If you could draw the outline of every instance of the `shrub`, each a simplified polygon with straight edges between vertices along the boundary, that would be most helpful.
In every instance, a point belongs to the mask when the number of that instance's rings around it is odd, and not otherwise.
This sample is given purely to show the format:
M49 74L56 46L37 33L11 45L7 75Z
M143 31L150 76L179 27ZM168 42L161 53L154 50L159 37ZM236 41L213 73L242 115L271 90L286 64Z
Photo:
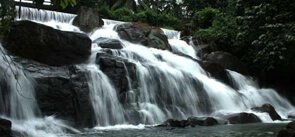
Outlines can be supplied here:
M200 11L197 11L194 15L192 21L193 19L193 24L194 24L196 28L200 28L205 29L210 27L211 26L212 26L213 21L216 16L218 16L219 12L219 10L217 9L212 8L208 7L209 8L206 8Z
M122 21L126 21L128 22L133 21L134 12L131 10L127 8L118 8L120 9L116 9L113 13L112 16L113 14L114 19L120 20Z

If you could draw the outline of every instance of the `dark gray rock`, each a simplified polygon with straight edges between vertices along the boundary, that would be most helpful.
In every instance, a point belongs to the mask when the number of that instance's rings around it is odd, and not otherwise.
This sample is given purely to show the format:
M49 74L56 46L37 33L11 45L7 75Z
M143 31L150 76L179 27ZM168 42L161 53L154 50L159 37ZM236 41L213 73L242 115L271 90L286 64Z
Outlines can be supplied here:
M184 36L186 37L182 37L181 40L184 40L186 43L191 45L194 46L195 49L199 51L198 52L197 55L201 58L205 57L203 56L213 51L213 48L208 44L209 43L205 41L200 38L192 36Z
M186 120L181 120L169 119L164 122L156 127L174 127L183 128L189 126L193 126L191 127L198 126L210 126L217 125L218 123L218 122L215 118L209 117L191 117Z
M254 123L258 123L262 121L255 115L251 113L246 113L242 112L244 113L238 113L229 115L225 117L231 125L232 124L239 124Z
M170 119L166 120L168 121L162 122L164 123L157 126L158 127L175 127L182 128L186 127L190 125L189 121L185 120L180 120Z
M193 126L198 126L196 125L201 126L210 126L217 125L218 123L218 122L215 118L211 117L192 117L188 118L188 120L192 127Z
M96 28L98 28L104 25L104 23L97 10L92 8L81 6L78 12L78 13L73 22L73 25L78 26L82 31L86 32L90 32Z
M252 110L260 112L265 112L269 114L273 121L274 120L282 120L281 116L277 113L274 107L270 104L265 104L260 107L256 107L252 108Z
M234 84L233 84L228 76L228 74L226 70L221 65L217 63L205 61L201 62L200 64L204 70L206 70L210 75L211 76L216 79L234 88L235 88Z
M119 57L113 56L109 54L105 53L98 53L97 56L96 63L100 65L100 69L108 76L114 85L117 90L118 91L119 91L120 98L124 98L124 93L130 90L130 88L137 89L138 85L137 74L136 70L136 66L134 63L130 62L126 59L124 59ZM129 82L131 83L131 87L129 87L128 81ZM128 78L129 76L129 80Z
M228 69L244 74L248 74L246 67L237 57L229 53L221 51L217 51L206 55L207 56L204 56L203 60L208 61L215 63L220 64L223 68Z
M54 66L60 66L65 65L76 64L81 63L88 59L88 58L91 53L91 41L89 37L85 34L72 32L68 32L57 30L47 26L29 21L18 21L13 23L9 32L4 39L4 43L3 45L8 51L8 52L17 56L25 58L34 60L42 63Z
M74 66L53 67L35 62L26 60L20 60L20 62L28 73L35 79L36 84L35 82L36 99L42 114L48 116L54 115L58 118L65 120L75 127L82 128L95 126L96 122L93 109L89 95L90 90L87 83L87 72L81 69Z
M4 119L0 118L0 136L3 137L12 137L12 130L11 129L12 125L11 121Z
M105 38L101 37L97 39L92 42L95 43L99 46L103 48L116 49L121 49L123 48L122 44L119 40L107 38Z
M286 127L288 129L290 129L295 130L295 122L294 121L289 123L288 124Z
M291 122L286 126L287 127L279 131L278 135L276 136L279 137L295 137L295 122L293 122L295 121Z
M123 24L116 26L116 31L117 31L119 36L123 39L131 42L141 44L145 46L159 49L168 50L172 50L167 38L163 31L159 28L155 28L142 23L125 23L127 24Z

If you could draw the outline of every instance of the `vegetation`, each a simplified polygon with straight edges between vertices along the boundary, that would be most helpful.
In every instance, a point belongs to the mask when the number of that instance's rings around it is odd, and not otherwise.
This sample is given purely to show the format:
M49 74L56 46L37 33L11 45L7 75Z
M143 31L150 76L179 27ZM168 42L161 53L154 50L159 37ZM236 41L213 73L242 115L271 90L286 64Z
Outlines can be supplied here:
M193 35L208 42L213 49L226 51L238 56L246 63L250 65L254 69L258 71L275 67L286 67L289 65L294 65L295 59L294 55L295 51L294 47L295 41L295 0L261 0L257 1L253 0L226 0L222 1L216 0L152 0L138 0L138 4L133 0L53 0L54 4L64 8L68 6L86 6L98 9L102 17L116 20L127 21L136 21L145 22L151 25L175 29L182 31L184 35ZM12 0L1 1L0 17L1 21L1 32L7 27L14 16L14 6ZM42 4L44 0L34 0L37 5Z

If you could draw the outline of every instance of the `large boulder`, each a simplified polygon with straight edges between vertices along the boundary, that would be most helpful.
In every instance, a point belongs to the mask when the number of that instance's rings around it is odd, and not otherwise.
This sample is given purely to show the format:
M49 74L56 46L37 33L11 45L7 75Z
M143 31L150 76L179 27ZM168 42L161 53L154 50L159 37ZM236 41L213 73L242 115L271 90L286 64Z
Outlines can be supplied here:
M218 122L215 118L211 117L191 117L186 120L182 120L170 119L166 120L166 121L156 127L174 127L183 128L189 126L193 126L191 127L198 126L210 126L217 125L218 123Z
M228 121L228 123L233 124L239 124L254 123L258 123L262 121L255 115L251 113L247 113L241 112L243 113L238 113L229 115L225 117Z
M197 126L195 125L202 126L210 126L217 125L218 123L218 122L215 118L211 117L191 117L189 118L188 119L189 123L193 126Z
M170 119L166 120L166 121L159 125L157 126L160 127L175 127L182 128L186 127L190 125L189 121L185 120L177 120L173 119Z
M211 52L211 53L206 55L203 59L206 61L214 62L215 63L220 64L223 68L228 69L244 74L248 74L246 67L237 57L229 53L221 51L217 51L215 52Z
M143 46L149 47L166 50L170 50L171 52L171 47L169 44L167 37L161 29L159 28L152 27L142 23L124 23L126 24L121 24L116 26L116 31L117 31L119 36L123 39L133 43L140 44L145 45Z
M95 9L82 6L81 6L79 10L77 15L73 21L73 25L74 25L78 27L83 31L86 32L90 32L96 28L98 28L104 25L104 23L98 12L99 11Z
M282 120L281 116L277 113L274 107L270 104L265 104L260 107L256 107L252 108L252 110L260 112L265 112L269 114L273 121L274 120Z
M12 125L11 121L4 119L0 118L0 136L3 137L12 137L12 130L11 129Z
M295 122L293 122L295 121L291 122L286 126L287 127L279 131L278 135L276 136L279 137L294 137L295 135Z
M35 83L36 99L40 109L42 115L49 116L54 115L58 118L65 120L75 127L82 128L95 126L96 122L93 107L89 96L90 92L89 87L87 83L87 73L83 70L72 65L70 66L54 67L46 65L31 61L21 59L19 62L23 65L24 69L35 79Z
M97 39L92 42L103 48L116 49L122 49L123 47L123 45L119 40L107 38L105 38L101 37Z
M228 76L228 74L226 70L221 65L217 63L205 61L201 62L200 63L200 64L204 70L206 70L210 75L212 77L234 88L235 88L233 84Z
M9 32L4 39L4 43L3 46L11 53L18 56L30 59L46 64L54 66L58 66L74 64L81 63L88 59L88 58L91 53L91 42L90 38L86 35L81 33L69 32L62 31L54 29L48 26L29 21L18 21L13 23Z
M130 62L126 59L114 56L110 54L106 53L98 53L97 56L96 63L99 64L100 68L110 79L119 93L120 97L120 98L124 98L124 93L125 93L130 90L135 89L137 89L138 85L137 74L136 70L136 66L134 63ZM128 84L131 83L130 85Z

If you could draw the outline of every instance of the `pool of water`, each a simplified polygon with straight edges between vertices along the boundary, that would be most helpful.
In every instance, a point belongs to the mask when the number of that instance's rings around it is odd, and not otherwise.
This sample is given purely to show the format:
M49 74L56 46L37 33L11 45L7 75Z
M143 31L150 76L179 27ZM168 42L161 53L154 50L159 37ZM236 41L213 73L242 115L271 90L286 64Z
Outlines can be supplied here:
M224 125L208 127L200 127L202 126L183 128L159 128L153 127L141 129L135 129L113 130L102 130L88 131L87 133L72 135L68 135L66 136L81 137L276 137L280 129L281 129L287 125L280 123L275 123L269 124L265 123L263 124L254 124L232 125Z

